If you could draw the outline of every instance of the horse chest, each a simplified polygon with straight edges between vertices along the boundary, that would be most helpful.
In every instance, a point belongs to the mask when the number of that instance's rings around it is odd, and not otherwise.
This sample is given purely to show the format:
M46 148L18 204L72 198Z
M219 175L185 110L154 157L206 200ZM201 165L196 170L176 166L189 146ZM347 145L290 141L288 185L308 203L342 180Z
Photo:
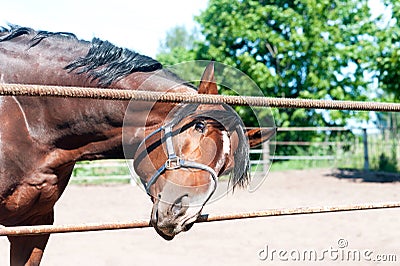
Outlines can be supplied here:
M57 178L55 175L47 174L38 174L30 178L28 178L23 183L19 184L16 188L12 188L8 196L2 199L0 205L0 223L5 224L12 224L21 223L30 218L40 215L46 214L51 211L60 194L58 186Z

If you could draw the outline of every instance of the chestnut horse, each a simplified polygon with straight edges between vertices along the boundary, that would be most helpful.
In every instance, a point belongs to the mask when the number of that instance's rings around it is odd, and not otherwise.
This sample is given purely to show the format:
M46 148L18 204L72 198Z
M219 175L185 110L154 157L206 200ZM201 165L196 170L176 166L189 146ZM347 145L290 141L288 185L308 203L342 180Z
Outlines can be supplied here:
M8 97L0 97L0 191L0 224L7 226L52 224L54 216L54 205L64 191L76 162L83 160L110 159L130 157L134 159L134 166L154 204L151 216L151 223L160 235L169 240L180 232L188 230L201 212L204 205L215 191L218 176L231 172L231 184L244 185L248 181L249 147L260 143L272 135L273 131L264 132L259 130L246 131L238 116L231 108L224 105L200 105L138 102L130 105L128 101L109 101L105 100L39 97ZM0 83L9 83L118 88L136 90L217 94L217 86L214 80L214 68L212 62L205 70L198 89L166 70L155 60L126 49L119 48L106 41L95 38L90 42L80 41L71 33L54 33L15 26L0 29ZM39 265L49 235L10 237L10 265Z

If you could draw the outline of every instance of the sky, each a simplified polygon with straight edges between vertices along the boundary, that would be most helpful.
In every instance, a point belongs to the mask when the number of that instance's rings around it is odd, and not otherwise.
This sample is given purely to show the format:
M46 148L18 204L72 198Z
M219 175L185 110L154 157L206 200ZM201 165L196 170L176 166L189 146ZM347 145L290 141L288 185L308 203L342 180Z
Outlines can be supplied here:
M29 27L38 30L71 32L76 34L78 38L90 41L94 37L109 41L118 46L128 48L149 56L155 57L160 43L164 38L166 31L177 25L185 25L189 30L196 26L193 18L207 7L208 0L142 0L138 1L130 0L114 0L108 1L90 0L1 0L0 9L0 26L5 26L9 23Z
M130 0L114 0L108 1L90 0L1 0L0 9L0 26L5 26L10 23L39 30L72 32L82 39L90 41L94 37L109 41L118 46L128 48L155 58L160 43L165 37L166 32L174 26L185 25L189 30L196 26L193 18L207 7L208 0L142 0L138 1ZM370 4L374 12L379 13L383 12L383 6L379 4L380 0L369 0Z

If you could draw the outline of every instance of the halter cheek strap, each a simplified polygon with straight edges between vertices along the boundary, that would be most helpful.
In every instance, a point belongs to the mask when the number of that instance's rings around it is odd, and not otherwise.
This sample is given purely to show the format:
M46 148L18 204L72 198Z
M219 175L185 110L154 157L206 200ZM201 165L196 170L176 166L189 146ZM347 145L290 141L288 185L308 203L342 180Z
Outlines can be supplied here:
M203 170L207 171L210 173L213 184L213 188L208 197L206 203L211 197L215 191L217 186L217 174L214 169L204 164L192 161L188 161L181 158L177 156L174 148L172 136L172 125L161 126L161 127L154 131L143 140L141 144L144 144L147 139L158 133L163 131L164 133L165 140L168 157L164 164L154 173L148 182L141 180L146 190L147 194L151 196L150 191L151 186L156 183L156 182L161 175L163 173L167 170L174 170L182 168L189 168Z

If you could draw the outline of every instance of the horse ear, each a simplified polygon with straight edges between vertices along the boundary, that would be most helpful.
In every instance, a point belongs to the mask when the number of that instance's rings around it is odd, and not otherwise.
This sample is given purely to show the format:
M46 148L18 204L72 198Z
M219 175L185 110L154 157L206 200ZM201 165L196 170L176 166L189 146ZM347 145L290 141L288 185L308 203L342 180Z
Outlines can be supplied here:
M252 148L257 146L268 140L276 134L277 130L276 126L272 128L262 128L250 129L246 129L246 135L248 138L250 147Z
M206 68L202 76L198 91L199 94L218 94L218 90L214 75L214 62L210 62Z

